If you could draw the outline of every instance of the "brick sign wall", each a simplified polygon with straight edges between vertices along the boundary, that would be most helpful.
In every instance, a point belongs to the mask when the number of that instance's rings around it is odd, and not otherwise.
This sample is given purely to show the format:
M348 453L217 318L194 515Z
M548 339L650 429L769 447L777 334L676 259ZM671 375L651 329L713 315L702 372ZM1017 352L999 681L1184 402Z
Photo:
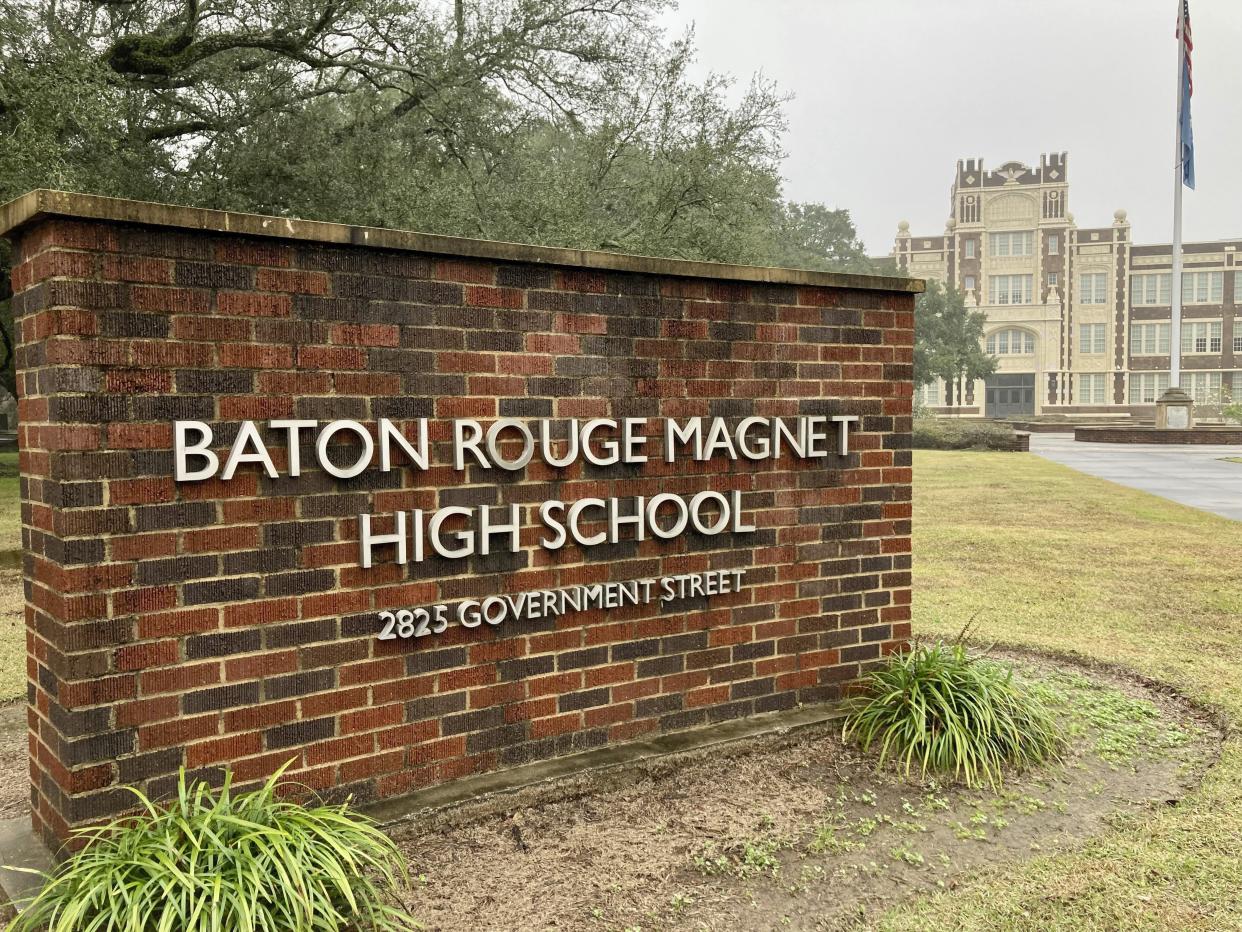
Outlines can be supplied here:
M14 251L32 776L35 827L50 841L133 804L122 784L167 793L181 768L214 779L230 766L241 783L262 778L291 759L293 776L317 789L344 788L363 800L399 795L453 778L635 738L838 697L843 684L909 635L912 282L688 263L513 246L36 192L0 211ZM851 414L848 455L822 458L714 459L554 467L536 459L519 471L453 467L450 446L453 420L643 418L657 448L664 418L797 418ZM517 504L525 524L543 501L696 493L739 493L745 531L637 540L546 550L524 526L519 550L399 563L381 546L370 569L360 565L359 514L373 515L373 533L392 532L395 512ZM379 639L380 612L551 589L712 573L718 584L678 598L448 629L426 637ZM325 473L306 444L299 477L288 476L289 451L268 421L351 419L374 428L385 417L411 437L425 418L432 454L428 469L369 469L344 480ZM245 420L256 421L281 477L243 461L230 480L175 481L174 423L206 423L222 462Z

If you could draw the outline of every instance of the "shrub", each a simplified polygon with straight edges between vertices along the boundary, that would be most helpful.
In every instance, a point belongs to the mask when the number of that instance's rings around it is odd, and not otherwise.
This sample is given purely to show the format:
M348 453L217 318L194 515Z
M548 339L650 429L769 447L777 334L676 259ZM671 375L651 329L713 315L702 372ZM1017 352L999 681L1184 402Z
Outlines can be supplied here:
M900 764L907 779L917 764L922 774L949 775L972 786L1001 784L1006 766L1027 766L1060 757L1062 742L1057 725L1038 698L1015 679L1011 668L991 660L969 655L962 644L938 643L893 655L863 678L863 692L851 701L842 734L847 741L857 741L865 751L878 744L880 766L892 759Z
M1015 440L1015 433L1011 426L989 421L928 417L913 419L912 446L916 449L962 450L966 449L1012 450Z
M101 827L77 830L88 844L54 871L40 894L10 927L10 932L300 932L387 932L418 928L418 923L393 904L393 895L408 877L405 861L393 842L368 820L349 812L345 805L308 808L276 797L277 772L262 788L245 794L231 794L228 779L218 793L202 782L188 788L183 769L175 801L161 809L135 789L145 813Z

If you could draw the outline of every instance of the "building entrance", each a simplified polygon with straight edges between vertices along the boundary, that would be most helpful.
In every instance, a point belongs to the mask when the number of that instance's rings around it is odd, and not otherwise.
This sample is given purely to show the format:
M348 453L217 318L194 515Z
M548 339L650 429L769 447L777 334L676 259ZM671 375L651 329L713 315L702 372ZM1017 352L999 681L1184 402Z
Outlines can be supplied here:
M986 416L996 418L1024 415L1033 415L1035 411L1035 374L1007 373L992 375L985 380Z

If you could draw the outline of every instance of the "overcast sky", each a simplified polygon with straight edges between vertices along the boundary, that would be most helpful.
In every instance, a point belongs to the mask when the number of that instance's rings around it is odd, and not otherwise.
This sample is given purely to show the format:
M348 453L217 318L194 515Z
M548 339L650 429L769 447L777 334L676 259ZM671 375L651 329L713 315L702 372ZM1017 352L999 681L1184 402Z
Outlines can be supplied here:
M683 0L668 22L672 31L694 22L701 70L733 73L742 84L759 71L796 96L788 106L785 172L787 197L848 208L871 254L888 254L899 219L909 219L914 234L940 234L949 210L949 191L957 158L982 157L988 170L1011 160L1037 165L1040 152L1069 152L1070 208L1079 226L1106 226L1119 206L1128 210L1136 243L1171 240L1176 59L1176 0ZM1198 189L1185 192L1184 239L1242 238L1242 0L1189 0L1195 44L1193 114Z

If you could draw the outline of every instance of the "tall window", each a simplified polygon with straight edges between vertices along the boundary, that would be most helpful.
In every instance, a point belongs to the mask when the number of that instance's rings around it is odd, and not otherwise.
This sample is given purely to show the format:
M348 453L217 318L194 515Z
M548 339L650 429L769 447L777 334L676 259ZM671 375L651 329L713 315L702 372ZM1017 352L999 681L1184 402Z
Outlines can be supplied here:
M1028 256L1033 255L1034 231L1014 231L1016 232L989 233L989 249L992 256Z
M1047 275L1048 284L1050 288L1056 288L1059 284L1059 272L1049 272Z
M1129 404L1145 404L1154 403L1159 396L1169 388L1169 373L1165 372L1159 373L1135 373L1131 372L1129 382Z
M1220 321L1204 322L1200 321L1192 322L1183 321L1181 331L1181 349L1183 353L1219 353L1222 347L1221 330L1222 326Z
M1133 323L1131 327L1130 351L1132 355L1163 355L1170 353L1170 323Z
M1059 250L1060 244L1059 235L1055 234L1050 234L1047 239L1048 251L1049 255L1054 255L1059 254L1060 248Z
M964 278L964 289L968 291L972 291L977 287L976 277L973 275L966 275Z
M1168 306L1171 302L1171 275L1167 273L1148 273L1133 275L1131 279L1132 305L1159 305Z
M1223 271L1197 272L1183 272L1182 287L1182 300L1184 304L1201 303L1220 304L1223 299Z
M1086 304L1103 304L1107 302L1107 283L1108 277L1107 273L1085 273L1080 276L1080 302Z
M1079 329L1079 349L1082 354L1101 354L1106 352L1107 325L1102 323L1095 324L1080 324Z
M1237 332L1242 326L1235 318L1235 334L1232 343L1233 352L1236 354L1242 353L1242 335Z
M1183 372L1182 377L1182 386L1192 397L1196 404L1215 404L1221 401L1222 376L1221 372L1197 372L1189 373Z
M915 397L916 403L927 406L935 406L941 404L941 385L940 380L935 379L924 385L916 387L915 392Z
M1034 336L1030 332L1016 329L1005 329L990 334L986 340L986 351L993 355L1032 355L1034 351Z
M1078 403L1083 404L1103 404L1107 402L1106 393L1108 376L1104 373L1078 375Z
M976 258L976 240L972 238L963 241L964 249L964 258Z
M996 275L989 277L989 303L997 305L1030 304L1032 299L1032 275Z

